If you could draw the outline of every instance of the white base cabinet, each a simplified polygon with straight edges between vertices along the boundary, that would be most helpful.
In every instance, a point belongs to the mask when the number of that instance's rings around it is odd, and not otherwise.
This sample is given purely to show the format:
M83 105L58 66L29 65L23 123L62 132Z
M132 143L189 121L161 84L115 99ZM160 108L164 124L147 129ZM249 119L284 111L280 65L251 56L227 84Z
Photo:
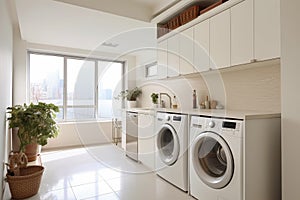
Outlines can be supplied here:
M139 113L138 116L138 157L140 162L146 166L151 170L155 170L155 143L154 122L154 114L149 114Z

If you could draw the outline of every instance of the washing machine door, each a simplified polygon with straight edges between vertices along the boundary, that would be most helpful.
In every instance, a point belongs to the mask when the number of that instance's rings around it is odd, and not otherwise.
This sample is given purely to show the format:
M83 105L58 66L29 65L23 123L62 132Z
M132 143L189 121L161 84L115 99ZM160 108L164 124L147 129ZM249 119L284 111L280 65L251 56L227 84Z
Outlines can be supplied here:
M212 188L216 189L220 189L225 187L231 181L234 171L234 162L232 154L230 149L227 143L221 136L216 133L212 132L203 132L197 136L193 142L192 147L191 154L192 162L194 169L201 180L207 185Z
M173 165L177 160L179 156L180 148L179 139L177 134L173 127L169 124L163 124L157 136L157 140L156 145L157 143L158 154L163 163L164 163L169 166Z

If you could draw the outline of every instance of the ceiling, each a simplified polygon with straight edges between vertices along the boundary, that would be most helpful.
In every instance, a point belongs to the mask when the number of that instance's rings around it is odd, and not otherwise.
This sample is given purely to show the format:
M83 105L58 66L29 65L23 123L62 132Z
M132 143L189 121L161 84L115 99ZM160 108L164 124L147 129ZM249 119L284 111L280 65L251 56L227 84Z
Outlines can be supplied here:
M133 53L142 48L154 48L156 40L155 24L150 23L153 16L176 1L172 0L96 0L25 0L15 0L16 13L22 39L32 43L49 45L73 48L89 50L95 50L113 53ZM103 46L102 43L112 44L112 46Z

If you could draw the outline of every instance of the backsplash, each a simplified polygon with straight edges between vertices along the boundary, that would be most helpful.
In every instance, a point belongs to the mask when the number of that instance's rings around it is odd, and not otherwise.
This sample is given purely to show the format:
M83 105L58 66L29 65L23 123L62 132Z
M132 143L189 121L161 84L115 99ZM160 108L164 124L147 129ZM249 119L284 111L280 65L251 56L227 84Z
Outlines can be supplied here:
M226 109L235 110L245 110L270 111L279 112L281 111L280 90L280 66L279 62L271 65L265 66L265 63L261 63L262 67L258 62L255 67L242 68L238 70L233 70L218 72L210 72L191 76L174 78L170 79L147 82L141 85L143 92L142 96L140 97L139 104L140 107L151 107L152 104L150 95L154 92L157 93L166 92L172 97L176 95L180 109L188 109L192 108L192 93L194 89L197 91L198 103L204 101L206 96L209 96L209 100L217 100L220 104L224 105ZM168 99L163 99L166 101L166 105L169 105Z

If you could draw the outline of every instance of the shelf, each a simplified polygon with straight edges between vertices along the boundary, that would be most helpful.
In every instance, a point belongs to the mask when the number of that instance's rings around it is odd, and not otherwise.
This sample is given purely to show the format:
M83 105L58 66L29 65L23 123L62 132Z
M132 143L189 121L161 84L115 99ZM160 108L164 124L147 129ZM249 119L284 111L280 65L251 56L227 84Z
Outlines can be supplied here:
M168 38L193 26L213 16L226 10L243 1L245 0L228 0L228 1L205 13L199 16L195 19L181 26L174 30L173 30L157 39L158 42L162 41ZM193 0L191 1L181 1L161 14L151 20L152 23L160 23L164 22L180 13L183 10L189 6L194 4L197 3L201 2L201 0Z

